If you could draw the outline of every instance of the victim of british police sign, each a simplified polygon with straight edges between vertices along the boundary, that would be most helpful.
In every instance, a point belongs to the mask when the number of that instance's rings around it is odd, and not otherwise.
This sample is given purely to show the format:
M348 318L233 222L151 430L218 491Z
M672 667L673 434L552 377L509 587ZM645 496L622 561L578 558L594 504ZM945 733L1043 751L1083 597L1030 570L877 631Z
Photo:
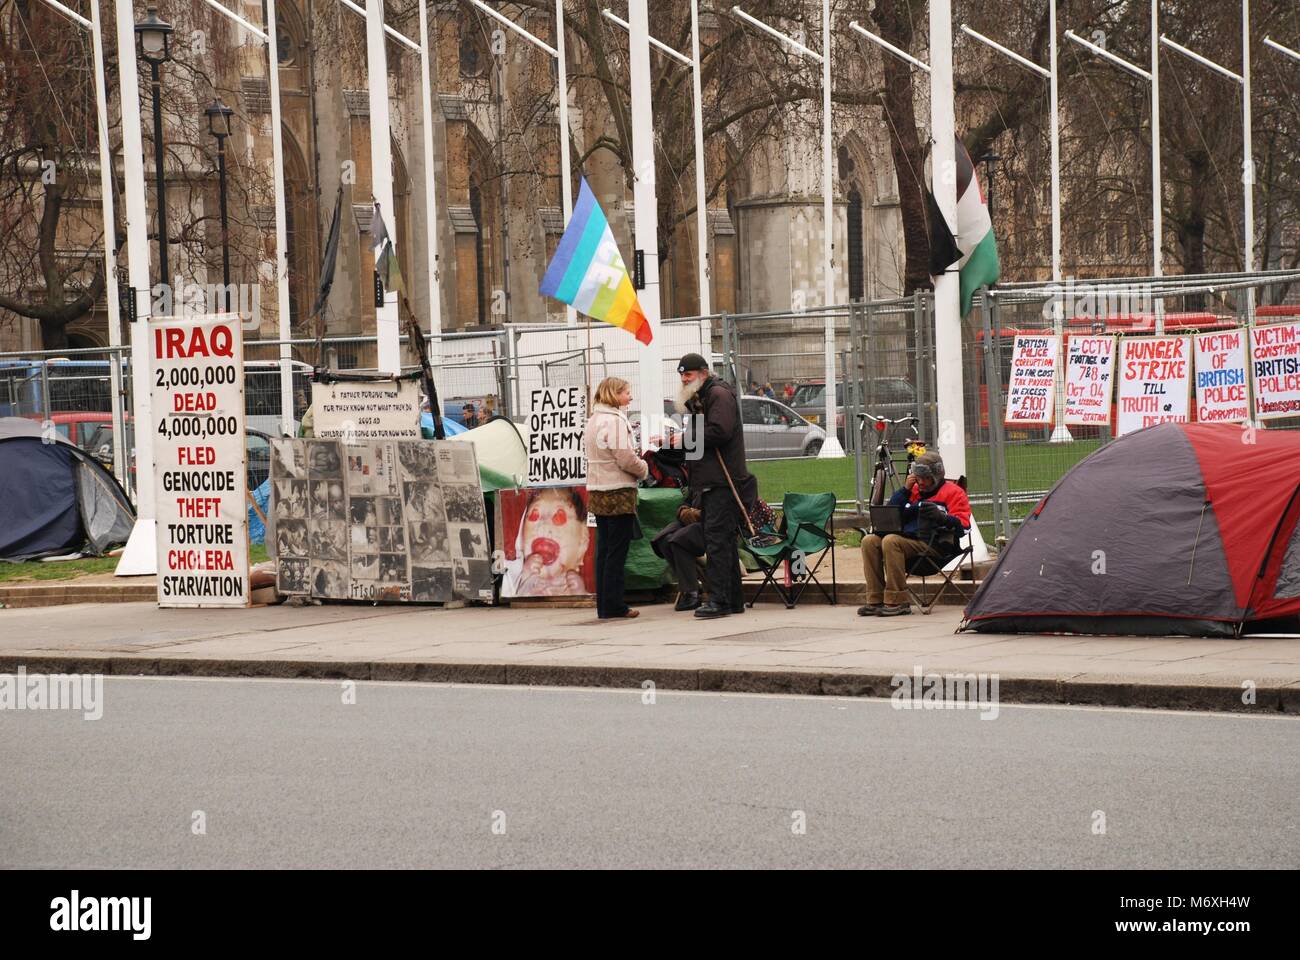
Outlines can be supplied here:
M161 317L150 320L151 392L157 539L158 604L167 607L241 607L249 604L249 575L242 336L239 315L227 314L215 316Z
M585 388L580 387L545 387L531 391L528 424L528 486L581 486L587 478L583 439L587 410Z

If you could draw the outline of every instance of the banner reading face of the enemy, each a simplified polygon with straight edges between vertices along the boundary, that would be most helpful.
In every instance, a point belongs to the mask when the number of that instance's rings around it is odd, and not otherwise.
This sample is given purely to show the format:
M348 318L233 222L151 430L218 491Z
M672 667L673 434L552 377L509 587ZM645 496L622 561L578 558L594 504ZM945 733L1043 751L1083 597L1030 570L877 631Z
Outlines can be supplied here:
M1072 426L1109 426L1112 418L1112 398L1114 382L1114 354L1115 336L1071 335L1067 341L1065 424Z
M249 582L242 342L239 316L230 314L206 317L161 317L150 320L151 396L154 438L158 583L159 606L248 606Z
M1039 425L1050 425L1054 410L1054 387L1055 369L1059 347L1059 337L1052 335L1017 335L1014 342L1005 423L1012 426Z
M586 467L583 440L586 417L586 394L582 386L535 389L531 392L529 421L528 486L580 486L585 483Z
M1254 403L1256 419L1264 419L1300 415L1300 323L1281 323L1256 326L1251 331L1251 362L1255 388Z
M1191 365L1191 336L1174 337L1122 338L1120 344L1118 412L1116 435L1120 435L1164 422L1188 422L1190 415Z
M1195 357L1196 421L1203 423L1221 422L1239 423L1250 419L1250 407L1247 389L1246 338L1244 329L1233 329L1200 334L1194 337Z

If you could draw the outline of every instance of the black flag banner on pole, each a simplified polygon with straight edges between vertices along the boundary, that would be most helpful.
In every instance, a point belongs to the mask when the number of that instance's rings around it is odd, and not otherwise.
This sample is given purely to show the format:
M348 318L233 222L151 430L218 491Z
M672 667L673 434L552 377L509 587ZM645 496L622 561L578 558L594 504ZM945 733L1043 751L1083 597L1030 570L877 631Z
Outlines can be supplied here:
M341 212L343 200L343 184L340 183L322 264L317 298L311 312L312 317L319 315L326 305L333 282L339 243Z

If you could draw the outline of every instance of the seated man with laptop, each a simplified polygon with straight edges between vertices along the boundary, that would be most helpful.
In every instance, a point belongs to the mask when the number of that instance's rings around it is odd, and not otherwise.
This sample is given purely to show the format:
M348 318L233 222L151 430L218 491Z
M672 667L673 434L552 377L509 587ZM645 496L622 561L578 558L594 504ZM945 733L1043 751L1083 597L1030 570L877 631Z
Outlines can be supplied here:
M859 616L897 616L911 613L910 599L906 589L907 568L912 559L926 555L940 568L960 552L957 543L971 524L971 511L966 491L956 483L945 479L943 461L937 453L928 452L917 458L911 465L903 488L897 491L886 505L870 507L873 533L864 537L861 545L867 588L866 604L857 610Z

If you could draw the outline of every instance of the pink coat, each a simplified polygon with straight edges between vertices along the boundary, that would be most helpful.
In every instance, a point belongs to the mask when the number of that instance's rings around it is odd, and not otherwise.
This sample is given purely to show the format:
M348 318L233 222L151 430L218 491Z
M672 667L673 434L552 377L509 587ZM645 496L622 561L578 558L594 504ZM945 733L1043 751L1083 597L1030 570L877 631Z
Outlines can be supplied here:
M648 465L640 456L634 442L630 424L625 414L618 408L596 402L587 420L584 432L584 449L587 462L587 490L592 491L603 491L636 487L637 481L648 476Z

